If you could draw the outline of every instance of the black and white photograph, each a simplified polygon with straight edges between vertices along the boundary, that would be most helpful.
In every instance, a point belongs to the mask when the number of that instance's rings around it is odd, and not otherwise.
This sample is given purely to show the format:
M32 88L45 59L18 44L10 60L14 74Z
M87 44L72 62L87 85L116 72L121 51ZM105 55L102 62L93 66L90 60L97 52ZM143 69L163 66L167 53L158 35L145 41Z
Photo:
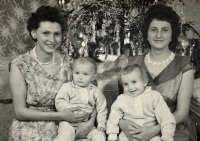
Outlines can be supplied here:
M0 129L0 141L200 141L200 0L0 0Z

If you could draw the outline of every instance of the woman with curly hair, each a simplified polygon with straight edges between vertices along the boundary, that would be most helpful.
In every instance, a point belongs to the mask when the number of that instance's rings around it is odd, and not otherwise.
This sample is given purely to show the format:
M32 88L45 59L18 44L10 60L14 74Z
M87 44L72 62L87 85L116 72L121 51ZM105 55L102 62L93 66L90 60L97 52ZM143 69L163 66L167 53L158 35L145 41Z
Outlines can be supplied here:
M66 22L60 11L58 9L48 6L41 6L28 18L27 28L32 38L35 42L35 47L13 59L10 64L10 83L15 114L16 116L12 123L9 134L9 141L53 141L57 135L58 129L58 121L66 121L74 124L77 128L76 139L83 138L87 135L94 125L96 110L92 114L92 118L86 122L82 122L90 115L86 113L77 115L74 112L79 110L79 108L70 108L63 111L56 111L55 106L55 97L63 83L67 82L71 80L71 65L69 57L61 53L57 50L60 46L63 39L66 27Z

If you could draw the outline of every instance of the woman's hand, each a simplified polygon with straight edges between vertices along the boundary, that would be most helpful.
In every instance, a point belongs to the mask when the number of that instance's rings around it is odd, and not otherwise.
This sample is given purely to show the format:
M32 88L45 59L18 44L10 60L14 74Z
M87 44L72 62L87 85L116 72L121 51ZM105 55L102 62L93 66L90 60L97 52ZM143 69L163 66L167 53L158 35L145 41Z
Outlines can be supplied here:
M120 128L126 135L129 140L134 139L133 136L134 138L134 134L133 133L135 132L132 133L133 130L134 132L137 128L140 128L138 125L131 121L127 120L121 119L119 123Z
M148 141L155 136L156 136L154 132L152 131L155 131L157 127L155 126L147 126L149 127L145 126L147 127L141 127L129 132L129 133L131 136L131 141Z
M80 107L74 107L66 109L63 111L63 116L62 120L64 120L71 123L77 123L82 122L89 117L89 114L87 113L79 114L75 114L75 111L79 111L80 109Z
M86 137L94 126L94 122L96 117L96 110L94 109L92 114L91 115L90 121L89 119L87 122L76 123L72 125L74 126L72 127L76 127L77 129L76 133L76 137L75 137L78 141L78 139L82 139Z
M131 121L127 120L120 120L120 124L119 122L120 127L122 130L126 135L129 139L131 141L147 141L149 140L160 133L160 125L141 127L138 126L138 125Z

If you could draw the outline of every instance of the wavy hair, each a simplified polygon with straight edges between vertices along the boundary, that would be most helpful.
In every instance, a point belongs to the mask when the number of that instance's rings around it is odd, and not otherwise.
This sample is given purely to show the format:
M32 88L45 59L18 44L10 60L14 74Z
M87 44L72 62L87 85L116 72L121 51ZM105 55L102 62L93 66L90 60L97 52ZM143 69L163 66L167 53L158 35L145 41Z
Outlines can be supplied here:
M40 25L40 23L45 21L56 22L60 24L61 28L62 34L65 33L67 27L66 25L66 21L63 15L60 10L54 7L46 6L42 6L38 8L35 13L32 13L27 22L27 29L30 35L35 42L36 40L35 38L34 40L31 34L31 31L34 30L38 29Z
M174 52L179 42L178 43L178 38L180 34L181 30L181 27L180 18L176 12L170 7L165 5L159 4L155 4L157 5L152 5L147 11L145 14L143 21L142 27L143 43L144 44L151 49L151 47L147 39L148 37L148 30L151 23L154 19L161 21L165 21L169 23L170 23L172 30L172 40L169 44L169 50L173 51Z

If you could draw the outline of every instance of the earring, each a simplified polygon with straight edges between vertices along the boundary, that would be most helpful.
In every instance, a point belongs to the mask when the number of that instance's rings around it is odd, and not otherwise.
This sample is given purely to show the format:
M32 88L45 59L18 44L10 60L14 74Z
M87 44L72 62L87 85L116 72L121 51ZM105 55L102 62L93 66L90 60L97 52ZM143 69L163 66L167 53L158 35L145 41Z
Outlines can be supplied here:
M33 39L36 39L36 37L33 37Z

